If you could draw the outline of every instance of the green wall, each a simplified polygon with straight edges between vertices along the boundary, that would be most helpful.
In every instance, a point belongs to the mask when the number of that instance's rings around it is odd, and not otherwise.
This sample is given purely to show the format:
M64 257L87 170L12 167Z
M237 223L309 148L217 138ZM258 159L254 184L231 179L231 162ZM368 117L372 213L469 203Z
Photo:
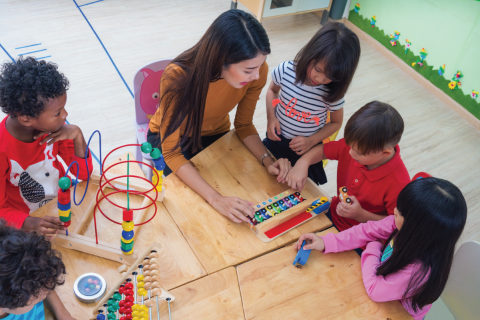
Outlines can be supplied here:
M412 43L411 49L418 57L420 49L425 48L428 54L426 62L435 69L446 63L444 78L450 80L458 69L465 75L461 80L461 88L465 94L469 95L474 90L480 92L480 2L473 0L359 0L352 0L350 9L353 10L356 4L360 3L361 8L359 14L364 18L370 19L374 14L377 20L376 26L387 34L392 34L396 30L401 33L399 42L403 47L406 38ZM480 96L476 100L480 102Z

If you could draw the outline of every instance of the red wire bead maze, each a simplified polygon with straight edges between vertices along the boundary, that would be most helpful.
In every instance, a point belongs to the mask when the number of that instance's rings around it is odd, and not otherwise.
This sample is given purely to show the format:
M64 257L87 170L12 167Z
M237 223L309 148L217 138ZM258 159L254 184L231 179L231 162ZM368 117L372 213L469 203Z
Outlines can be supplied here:
M134 160L127 160L118 162L109 167L102 172L99 182L100 187L97 192L96 197L96 203L94 209L94 219L96 244L98 244L98 235L96 219L96 213L97 209L106 218L112 222L122 226L121 249L123 253L128 255L133 253L134 235L133 228L150 222L156 215L158 209L156 203L158 196L158 189L162 190L161 179L160 172L155 168L142 162ZM125 175L117 176L111 179L106 178L106 173L117 165L135 163L146 165L155 173L152 179L155 183L143 177L129 174ZM126 193L134 195L141 195L150 200L149 204L142 207L131 209L114 203L109 197L118 193ZM143 180L150 184L152 188L146 191L128 190L116 187L113 181L122 178L135 178ZM132 220L127 220L123 219L122 223L115 221L107 216L100 207L100 203L105 199L111 204L123 210L123 217L132 215ZM141 223L134 223L133 218L133 211L138 210L145 210L154 204L155 209L154 213L150 219ZM105 162L112 153L121 148L132 146L139 146L143 147L146 145L134 144L129 144L113 149L103 160L102 167L105 168ZM105 195L104 189L107 185L116 191ZM155 147L151 152L158 156L159 150ZM150 192L155 192L155 198L151 198ZM163 156L161 156L164 165ZM157 167L163 165L160 163Z

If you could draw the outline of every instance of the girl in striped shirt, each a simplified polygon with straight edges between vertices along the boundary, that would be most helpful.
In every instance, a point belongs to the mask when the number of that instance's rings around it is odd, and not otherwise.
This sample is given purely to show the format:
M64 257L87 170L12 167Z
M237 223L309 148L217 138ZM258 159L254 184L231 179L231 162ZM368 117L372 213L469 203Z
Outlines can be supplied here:
M287 158L293 166L300 157L310 149L324 140L340 129L343 119L344 96L350 84L356 69L360 55L360 46L358 37L342 23L336 22L330 22L320 29L300 52L296 55L295 60L281 63L272 72L272 81L268 89L266 98L267 106L267 138L262 142L277 159ZM309 176L316 184L323 184L328 182L321 162L309 167ZM330 112L330 123L326 121Z

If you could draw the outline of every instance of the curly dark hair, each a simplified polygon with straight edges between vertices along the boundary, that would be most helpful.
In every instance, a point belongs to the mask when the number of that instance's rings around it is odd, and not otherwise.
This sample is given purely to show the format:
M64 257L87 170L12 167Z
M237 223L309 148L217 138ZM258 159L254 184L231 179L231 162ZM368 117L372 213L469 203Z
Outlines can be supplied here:
M14 309L24 307L32 297L38 297L42 289L54 290L56 286L64 283L65 266L58 251L52 249L51 244L44 236L35 232L30 233L7 226L6 221L2 220L0 222L0 308Z
M24 115L36 118L42 113L45 107L45 102L49 99L58 97L63 95L69 87L69 81L63 74L59 72L56 64L42 60L38 61L31 57L25 58L21 57L15 62L9 62L2 64L0 72L0 107L2 111L12 117Z

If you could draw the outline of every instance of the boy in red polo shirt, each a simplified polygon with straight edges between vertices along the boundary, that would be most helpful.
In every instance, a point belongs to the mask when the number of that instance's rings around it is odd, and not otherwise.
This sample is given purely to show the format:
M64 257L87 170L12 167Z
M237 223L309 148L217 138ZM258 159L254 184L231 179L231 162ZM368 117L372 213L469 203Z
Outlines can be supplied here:
M403 119L396 109L385 103L374 101L367 104L356 112L348 121L345 128L345 138L338 141L333 141L325 145L321 144L313 148L302 156L288 174L286 180L291 188L302 190L307 178L309 165L314 164L324 159L338 160L337 179L337 197L333 197L330 209L331 219L336 228L341 231L364 222L383 219L386 215L393 215L399 193L410 181L409 175L400 155L400 149L398 145L404 129ZM348 187L348 194L352 201L351 205L341 202L338 197L339 188L344 186Z

